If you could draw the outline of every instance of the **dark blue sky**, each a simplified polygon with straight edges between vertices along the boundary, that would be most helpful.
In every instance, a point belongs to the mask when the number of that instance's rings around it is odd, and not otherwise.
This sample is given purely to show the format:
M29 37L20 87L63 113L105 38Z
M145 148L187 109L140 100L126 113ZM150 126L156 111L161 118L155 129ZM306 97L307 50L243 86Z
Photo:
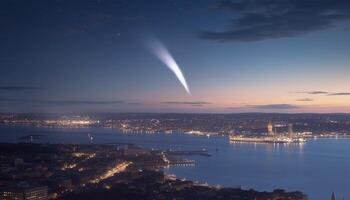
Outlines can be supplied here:
M285 0L215 1L127 0L123 1L93 0L76 1L66 0L2 0L0 4L0 21L1 25L0 44L0 111L5 112L239 112L252 111L275 112L331 112L350 111L349 65L350 41L349 36L350 2L343 0L327 0L311 1ZM150 36L158 38L168 49L181 68L192 91L192 95L188 95L171 71L148 51L145 44Z

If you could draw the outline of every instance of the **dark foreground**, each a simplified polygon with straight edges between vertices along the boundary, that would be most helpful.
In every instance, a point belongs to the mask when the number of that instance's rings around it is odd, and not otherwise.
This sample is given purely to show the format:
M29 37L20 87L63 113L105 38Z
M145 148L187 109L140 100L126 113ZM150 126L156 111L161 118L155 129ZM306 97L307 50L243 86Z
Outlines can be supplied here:
M27 144L0 144L0 200L15 199L105 199L204 199L260 200L306 200L307 196L300 192L286 192L282 190L276 190L272 192L259 192L252 190L245 190L238 188L221 188L185 180L179 180L175 176L165 175L162 170L166 166L171 165L173 161L179 162L180 158L165 152L145 149L132 145L61 145Z
M281 190L276 190L273 192L259 192L252 190L245 190L229 188L223 188L221 189L208 186L202 186L194 184L192 181L170 180L166 180L161 172L152 172L146 171L134 174L122 174L129 177L127 183L118 183L117 178L115 182L111 181L110 180L111 188L106 189L101 187L89 191L78 193L72 193L65 196L61 199L77 199L81 200L88 199L97 199L95 200L104 199L108 200L121 199L147 199L151 200L158 199L186 199L190 200L199 199L203 200L216 199L249 200L298 200L307 199L306 196L299 192L292 192L288 193Z

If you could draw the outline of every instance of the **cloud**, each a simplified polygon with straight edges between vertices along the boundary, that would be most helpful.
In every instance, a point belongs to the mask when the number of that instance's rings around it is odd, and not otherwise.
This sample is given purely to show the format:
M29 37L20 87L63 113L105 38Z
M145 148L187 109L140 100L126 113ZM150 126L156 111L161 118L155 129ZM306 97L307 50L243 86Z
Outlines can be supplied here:
M163 102L161 103L167 104L182 105L200 106L202 106L206 105L211 104L210 102L200 101L166 101L168 102Z
M302 98L300 99L296 99L296 101L310 102L314 100L310 98Z
M350 96L350 93L346 92L342 92L344 93L331 93L327 95L329 96Z
M16 92L21 91L34 91L42 90L46 89L41 87L27 86L0 86L0 91L12 91Z
M232 106L230 107L226 107L226 109L233 110L240 110L248 108L247 107L247 106L243 107L245 106L240 107L242 106L238 106L236 107ZM249 107L250 106L248 106L248 107Z
M34 104L53 105L63 106L76 105L108 105L121 104L126 102L118 100L114 101L92 101L78 100L60 101L41 100L25 99L18 99L4 98L0 98L0 102L13 103L27 103Z
M257 109L297 109L301 107L295 105L289 104L268 104L264 105L250 105L246 107Z
M318 91L305 91L301 92L297 92L295 93L301 94L316 95L323 94L329 96L346 96L350 95L350 92L334 92Z
M220 3L216 8L219 10L232 12L233 16L225 31L202 31L199 35L200 38L218 41L242 41L244 42L298 36L306 33L328 29L336 27L339 22L350 20L350 1L346 0L320 0L316 1L312 0L237 0L233 1L225 0Z
M321 94L329 94L329 92L323 91L304 91L302 92L297 92L295 93L304 94L316 95Z

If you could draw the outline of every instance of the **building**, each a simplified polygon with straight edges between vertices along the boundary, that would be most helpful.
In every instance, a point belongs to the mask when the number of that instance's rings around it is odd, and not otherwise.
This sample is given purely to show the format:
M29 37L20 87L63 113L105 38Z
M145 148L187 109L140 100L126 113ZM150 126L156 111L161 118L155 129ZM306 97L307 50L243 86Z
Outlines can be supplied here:
M274 136L273 125L271 122L269 122L267 128L269 137L270 136Z
M296 135L294 135L293 128L292 124L288 124L288 131L287 133L283 132L282 133L278 133L277 128L282 126L285 127L285 125L273 125L270 121L267 126L267 132L268 130L267 136L265 135L230 135L229 138L230 142L251 142L258 143L256 142L267 143L302 143L306 141L303 137L299 137Z
M290 138L294 138L293 125L294 124L288 124L288 134Z
M0 200L47 200L48 198L48 187L44 186L32 186L25 182L23 182L14 186L10 186L2 189L0 191Z

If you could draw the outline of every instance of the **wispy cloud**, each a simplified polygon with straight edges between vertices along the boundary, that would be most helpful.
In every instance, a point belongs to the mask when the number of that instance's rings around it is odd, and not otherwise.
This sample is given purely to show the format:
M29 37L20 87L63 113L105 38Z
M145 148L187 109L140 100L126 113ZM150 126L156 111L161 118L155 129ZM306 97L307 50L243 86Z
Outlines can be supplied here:
M331 92L323 91L316 90L314 91L307 91L297 92L295 93L304 94L315 95L324 94L328 94Z
M121 104L126 102L120 100L112 101L96 101L76 100L64 100L60 101L54 100L44 100L24 99L20 99L4 98L0 98L0 102L15 103L27 103L34 104L53 105L58 105L62 106L69 105L106 105Z
M211 104L210 102L200 101L165 101L167 102L163 102L161 103L167 104L182 105L200 106L202 106L206 105Z
M309 98L302 98L300 99L296 99L296 101L309 102L313 101L313 99Z
M21 91L32 91L45 90L45 88L32 86L0 86L0 91L12 91L16 92Z
M341 92L339 93L331 93L327 95L329 96L349 96L350 94L349 92Z
M204 31L199 34L200 38L218 41L256 41L268 39L291 37L301 35L310 32L328 29L336 27L337 23L350 19L350 1L346 0L320 0L316 1L306 0L248 0L238 0L232 1L228 0L224 0L217 6L217 10L232 12L233 16L225 30L219 31Z
M272 110L277 109L275 110L282 109L280 110L285 109L296 109L300 108L299 106L290 104L267 104L265 105L249 105L246 107L257 109L274 109Z
M350 95L350 92L335 92L319 91L304 91L300 92L296 92L296 93L301 94L316 95L320 95L333 96L346 96Z

